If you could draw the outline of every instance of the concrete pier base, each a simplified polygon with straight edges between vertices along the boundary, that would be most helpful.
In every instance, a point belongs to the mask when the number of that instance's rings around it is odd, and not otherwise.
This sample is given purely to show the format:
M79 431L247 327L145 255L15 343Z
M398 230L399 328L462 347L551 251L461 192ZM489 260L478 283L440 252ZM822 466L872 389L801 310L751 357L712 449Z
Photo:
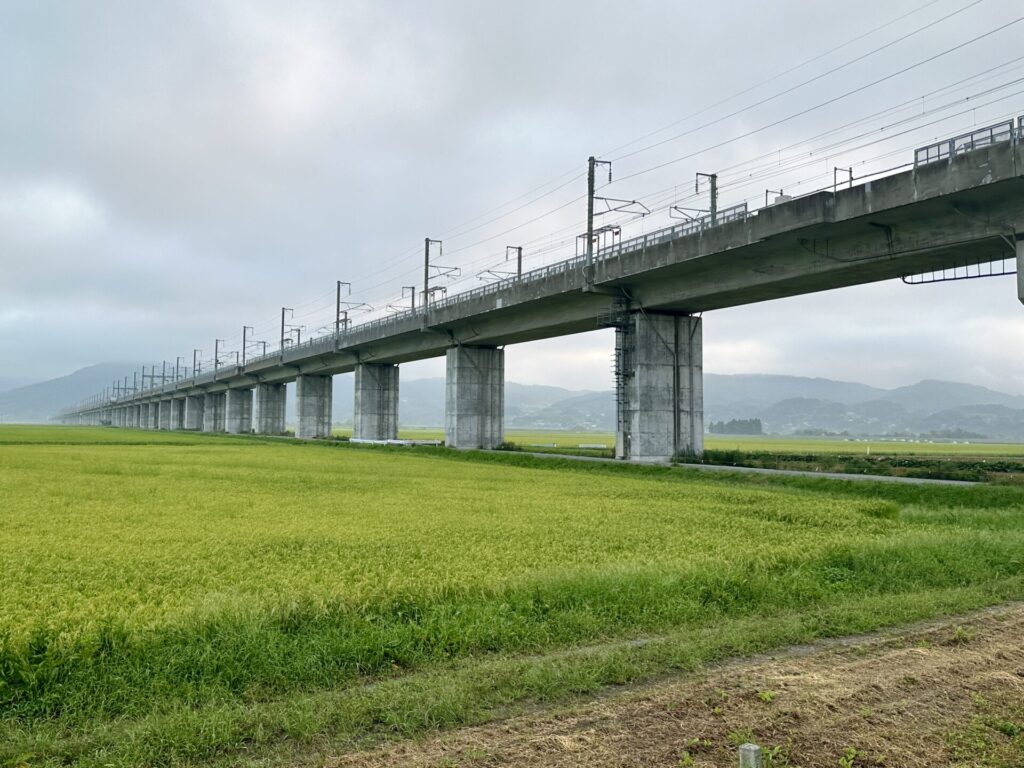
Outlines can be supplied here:
M225 429L225 396L223 392L220 393L204 393L203 418L203 424L202 431L207 432L223 432Z
M328 375L299 375L296 380L296 390L297 422L296 437L307 439L322 438L330 435L332 406L332 377Z
M184 415L183 428L186 430L193 430L198 431L203 429L203 409L205 396L202 393L197 395L189 395L184 402Z
M286 432L286 384L259 384L255 389L255 395L252 419L253 429L256 434L281 435Z
M380 440L397 439L398 432L399 376L399 366L392 364L358 364L355 369L353 439Z
M640 312L632 312L624 324L616 328L616 382L618 418L616 448L616 457L641 462L663 462L677 455L702 455L703 445L702 325L700 319L691 316Z
M252 412L253 394L251 389L230 389L225 394L226 409L225 426L226 432L233 434L247 434L252 432Z
M494 449L503 442L504 398L504 350L491 347L478 347L460 346L448 349L446 355L445 414L445 442L448 447Z

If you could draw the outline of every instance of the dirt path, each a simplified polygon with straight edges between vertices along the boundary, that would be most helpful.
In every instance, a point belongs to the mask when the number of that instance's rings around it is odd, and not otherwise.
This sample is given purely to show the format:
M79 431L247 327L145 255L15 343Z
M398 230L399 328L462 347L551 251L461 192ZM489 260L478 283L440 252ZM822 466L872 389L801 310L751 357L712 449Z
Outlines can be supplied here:
M742 660L692 675L616 692L566 710L541 712L479 727L467 728L338 758L327 763L334 768L401 766L452 768L456 766L563 768L737 766L736 744L750 740L777 751L773 766L892 766L911 768L945 766L1024 766L1024 604L1016 604L901 630L789 649L773 657Z

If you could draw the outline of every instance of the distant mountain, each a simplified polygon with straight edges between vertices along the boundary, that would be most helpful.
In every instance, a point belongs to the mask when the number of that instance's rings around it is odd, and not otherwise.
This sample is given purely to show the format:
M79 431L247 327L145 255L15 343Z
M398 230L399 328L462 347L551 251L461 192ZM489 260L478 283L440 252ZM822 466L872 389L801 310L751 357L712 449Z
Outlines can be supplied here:
M719 403L728 404L744 401L763 404L767 406L786 399L802 398L826 400L842 403L857 403L879 398L887 394L886 390L859 383L829 380L831 379L761 374L736 374L728 375L705 373L704 378L705 404L714 407Z
M104 363L81 369L65 376L38 383L20 387L0 394L0 418L5 422L44 422L61 409L99 392L110 385L113 380L124 377L126 371L137 370L141 366L133 363Z
M37 383L38 379L34 379L22 377L0 377L0 394L6 393L13 389L27 386L32 384Z
M564 429L578 431L614 431L616 422L615 401L613 392L588 392L560 399L528 414L513 416L509 415L509 405L506 403L506 426L513 428L536 429Z
M969 384L929 380L890 390L830 379L751 374L725 375L708 373L704 377L705 422L760 418L767 433L831 432L862 436L959 436L1024 442L1024 398ZM507 382L505 392L506 426L510 428L612 431L615 426L615 397L612 391L574 391L561 388ZM129 363L111 363L88 367L64 377L0 393L0 421L45 421L59 409L98 392L127 371L139 367ZM439 426L443 424L445 388L443 378L401 380L399 416L402 426ZM334 377L333 422L340 424L352 423L354 376L343 375ZM289 422L294 422L294 397L289 397Z
M1001 405L1009 408L1024 409L1024 396L1018 396L997 392L981 386L943 381L925 380L916 384L895 389L884 394L882 399L902 405L910 411L917 413L933 413L939 411L974 405Z
M1001 405L978 404L980 405L961 406L918 418L911 422L912 432L919 434L930 434L943 436L964 433L983 436L988 439L1012 442L1024 440L1024 410L1011 408Z
M904 431L909 415L906 409L898 403L891 403L884 400L875 400L864 403L847 404L808 398L797 398L780 401L759 413L765 431L778 434L789 434L808 431L849 432L857 434L870 434L879 435L900 433Z

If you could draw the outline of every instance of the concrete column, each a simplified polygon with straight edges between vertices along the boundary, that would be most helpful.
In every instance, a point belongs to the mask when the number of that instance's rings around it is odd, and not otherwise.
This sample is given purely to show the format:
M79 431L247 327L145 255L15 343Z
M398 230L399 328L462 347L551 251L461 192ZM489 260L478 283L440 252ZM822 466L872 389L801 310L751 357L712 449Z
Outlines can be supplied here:
M183 427L184 416L183 412L184 408L184 398L175 398L170 401L170 408L169 429L174 430L181 430Z
M165 430L169 430L171 427L171 413L173 401L169 400L161 400L158 405L159 420L158 429Z
M149 403L143 403L139 405L139 429L150 429L149 416Z
M129 426L136 429L140 428L140 412L141 408L138 404L130 406L129 411Z
M296 380L296 398L298 422L296 432L296 437L310 439L330 436L332 405L332 377L328 375L299 375Z
M183 428L187 430L193 430L198 431L203 429L203 418L204 394L195 394L186 397L184 403L184 415Z
M252 410L253 394L252 389L230 389L225 393L226 409L226 420L225 427L227 432L231 434L247 434L252 432Z
M1018 285L1018 299L1024 304L1024 234L1018 234L1016 241L1017 287Z
M203 432L223 432L225 429L225 400L224 393L204 393L203 420Z
M632 312L623 326L616 329L616 379L618 422L616 448L616 457L642 462L668 461L675 455L702 455L703 449L702 320L690 316Z
M271 384L263 383L256 386L253 413L253 427L256 434L280 435L286 432L286 384Z
M503 442L504 394L504 351L493 347L478 347L460 346L447 349L446 357L445 412L445 441L447 446L455 448L471 448L494 449Z
M399 366L392 364L358 364L355 369L354 398L354 420L353 437L357 439L378 440L396 439L398 434L399 374Z

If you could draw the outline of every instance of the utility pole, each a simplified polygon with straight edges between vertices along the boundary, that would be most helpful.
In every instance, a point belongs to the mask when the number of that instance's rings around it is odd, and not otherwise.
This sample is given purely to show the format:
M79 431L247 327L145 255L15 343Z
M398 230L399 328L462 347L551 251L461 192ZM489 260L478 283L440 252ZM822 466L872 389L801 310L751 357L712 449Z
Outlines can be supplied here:
M710 216L711 226L717 226L718 198L718 186L717 184L718 178L717 174L696 173L695 193L699 193L700 185L700 180L702 177L708 179L710 183Z
M282 307L281 314L280 341L280 353L283 355L285 343L285 327L286 313L295 311L292 308Z
M347 290L346 295L351 295L351 283L338 280L336 284L336 308L335 331L337 337L343 324L347 328L347 310L344 314L344 323L343 321L342 300L342 286L346 286Z
M587 221L585 275L585 279L588 287L593 284L593 240L594 218L595 174L596 159L591 155L588 160L588 183L587 206Z
M509 261L510 253L514 251L516 253L517 271L517 278L522 278L522 258L523 250L522 246L506 246L506 261ZM592 208L592 201L591 206Z
M162 369L161 382L161 386L164 386L166 382L167 372L167 365L166 361L162 361Z
M599 161L592 155L588 160L587 220L585 274L585 278L588 290L593 285L594 225L595 179L597 165L608 165L608 183L612 181L611 161Z
M413 314L415 314L416 306L415 298L416 292L416 285L410 286L402 286L402 293L403 299L407 290L411 301L410 309Z
M175 370L175 382L179 381L181 377L181 364L184 358L179 356L180 357L176 357Z
M133 371L133 390L132 388L133 393L138 393L138 372Z
M215 350L214 367L215 377L217 371L219 368L219 344L224 342L225 340L215 339Z
M192 370L193 374L193 378L195 378L197 374L201 372L201 361L199 361L198 356L202 351L194 348L193 355L193 366Z
M247 331L254 331L253 327L243 325L243 331L241 359L241 364L244 368L246 361L247 339Z
M431 238L425 238L424 261L423 290L423 304L424 320L429 304L429 251L431 242Z
M441 241L428 238L423 238L423 322L427 323L427 311L430 307L430 245L436 243L438 248L442 248Z

